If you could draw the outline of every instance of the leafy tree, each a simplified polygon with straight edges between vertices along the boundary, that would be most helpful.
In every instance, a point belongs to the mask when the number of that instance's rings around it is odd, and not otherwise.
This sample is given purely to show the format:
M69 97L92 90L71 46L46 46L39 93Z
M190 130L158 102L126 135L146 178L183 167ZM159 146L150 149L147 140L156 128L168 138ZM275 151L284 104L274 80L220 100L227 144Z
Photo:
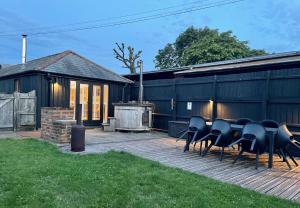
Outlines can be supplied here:
M136 67L137 59L139 59L140 58L142 51L139 51L135 54L134 48L130 46L127 47L128 53L126 56L125 45L124 43L119 44L117 43L116 42L117 48L113 49L116 60L117 59L123 63L124 65L123 67L129 69L131 74L137 73L136 72L137 65Z
M208 27L197 29L193 27L189 27L185 32L181 33L173 44L167 44L165 48L158 51L158 54L155 58L155 63L157 68L162 69L175 67L180 66L192 65L197 64L241 58L253 56L258 55L266 54L265 50L259 50L251 49L248 45L248 41L242 41L238 40L236 36L233 35L231 31L223 32L220 33L217 29L209 29Z
M158 63L160 64L155 66L158 67L163 70L171 67L175 67L178 66L178 57L176 53L176 49L175 49L173 44L167 44L164 49L160 49L157 56L155 57L156 59L156 64Z

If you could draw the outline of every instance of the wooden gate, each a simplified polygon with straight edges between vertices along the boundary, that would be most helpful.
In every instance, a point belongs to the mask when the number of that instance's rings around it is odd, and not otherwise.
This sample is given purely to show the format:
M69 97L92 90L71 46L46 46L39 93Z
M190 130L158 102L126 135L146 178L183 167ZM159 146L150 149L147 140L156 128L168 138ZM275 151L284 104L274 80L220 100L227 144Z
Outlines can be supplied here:
M15 100L13 95L4 94L0 94L0 128L3 129L9 129L14 127L14 100Z
M17 130L30 128L31 129L35 128L36 124L36 95L34 91L27 93L20 93L16 92L13 94L0 94L0 129L12 129Z

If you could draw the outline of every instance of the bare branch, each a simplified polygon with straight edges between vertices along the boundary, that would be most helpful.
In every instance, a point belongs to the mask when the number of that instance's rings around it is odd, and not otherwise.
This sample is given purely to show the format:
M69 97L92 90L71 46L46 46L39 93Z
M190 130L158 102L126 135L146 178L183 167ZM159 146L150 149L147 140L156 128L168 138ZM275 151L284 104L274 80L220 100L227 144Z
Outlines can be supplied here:
M116 43L117 47L116 49L113 49L114 55L115 53L115 58L120 61L126 66L123 67L130 69L131 74L136 72L136 61L139 57L140 58L142 51L138 51L137 55L136 53L135 55L134 48L130 46L127 47L128 53L128 57L125 57L125 45L124 43L118 44L120 43Z
M140 56L142 52L143 51L138 51L138 52L135 56L135 60L139 58L140 58Z
M122 42L122 46L121 46L117 43L116 42L117 48L118 46L119 52L117 49L113 49L113 50L115 54L115 58L119 60L124 63L125 67L127 68L131 67L130 66L128 59L125 58L125 54L124 49L125 47L123 43Z

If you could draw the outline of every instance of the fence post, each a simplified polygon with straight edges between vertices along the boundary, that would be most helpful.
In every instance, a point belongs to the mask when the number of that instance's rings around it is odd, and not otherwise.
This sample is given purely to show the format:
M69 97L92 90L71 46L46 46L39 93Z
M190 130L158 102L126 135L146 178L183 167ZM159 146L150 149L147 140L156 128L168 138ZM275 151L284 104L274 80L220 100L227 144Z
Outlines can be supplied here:
M177 98L176 85L177 81L176 83L177 78L175 77L173 80L173 86L172 84L173 90L172 88L173 93L171 102L170 106L171 104L172 115L172 119L175 120L177 119L177 114L176 116L177 112L176 107Z
M13 103L13 131L14 131L18 130L16 129L16 125L15 121L16 117L15 114L16 116L15 107L15 97L12 99Z
M18 108L19 104L19 94L18 92L14 92L13 95L14 102L13 113L14 118L13 119L14 130L15 132L18 128L18 114L19 106Z
M272 71L268 70L267 73L265 86L264 95L262 103L262 120L267 119L268 117L268 108L269 92L269 87L271 72Z
M34 114L35 112L34 118L35 126L35 130L38 130L37 119L38 121L37 115L38 117L37 108L37 99L36 92L34 89L32 97L33 95L34 97L34 105L35 103L34 110Z
M217 105L216 101L217 91L217 75L214 75L213 86L213 94L211 98L212 103L212 107L211 111L212 115L211 116L211 120L214 121L216 119L217 115Z

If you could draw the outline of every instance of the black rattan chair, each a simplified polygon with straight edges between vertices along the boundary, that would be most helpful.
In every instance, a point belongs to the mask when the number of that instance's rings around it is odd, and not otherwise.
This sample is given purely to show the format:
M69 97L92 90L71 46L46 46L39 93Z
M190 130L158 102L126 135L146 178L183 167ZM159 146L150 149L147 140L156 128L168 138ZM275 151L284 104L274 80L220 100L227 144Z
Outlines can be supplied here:
M238 160L243 153L244 152L255 153L256 155L256 170L258 167L259 159L259 155L264 153L267 147L266 132L265 128L259 123L253 122L249 123L247 123L244 127L242 133L242 137L231 145L237 144L241 144L241 149L238 155L233 162L234 163Z
M209 134L199 140L200 142L205 141L206 143L209 141L210 141L210 145L204 149L202 156L205 156L212 146L216 146L221 147L221 150L220 161L222 161L224 152L224 148L229 146L228 145L232 142L232 133L230 123L226 121L221 119L218 119L213 122L213 123Z
M260 122L262 123L261 124L266 128L278 128L279 126L279 125L276 121L272 120L264 120Z
M235 124L244 126L248 123L252 122L254 121L249 118L242 118L238 119L235 123ZM242 134L242 131L238 130L233 130L232 133L232 137L233 141L236 141L241 138ZM238 150L240 150L240 146L238 143ZM234 148L233 146L232 148Z
M188 151L189 149L190 144L198 140L207 134L208 130L205 119L199 116L194 116L190 118L189 125L187 129L181 132L182 133L183 133L177 140L177 141L184 138L186 136L187 136L186 143L184 150L184 151ZM201 143L201 148L202 146L202 141Z
M248 118L241 118L239 119L234 123L238 125L242 125L244 126L248 123L252 122L254 121ZM241 138L242 132L242 131L237 130L233 130L232 135L234 141L236 141Z
M290 169L291 169L291 165L290 165L286 156L287 155L290 157L297 167L298 165L298 164L294 158L288 150L288 146L293 146L300 150L300 143L294 139L293 135L292 134L288 129L286 125L287 124L283 124L278 127L278 131L275 142L275 147L277 152L283 157L283 161L285 161Z

